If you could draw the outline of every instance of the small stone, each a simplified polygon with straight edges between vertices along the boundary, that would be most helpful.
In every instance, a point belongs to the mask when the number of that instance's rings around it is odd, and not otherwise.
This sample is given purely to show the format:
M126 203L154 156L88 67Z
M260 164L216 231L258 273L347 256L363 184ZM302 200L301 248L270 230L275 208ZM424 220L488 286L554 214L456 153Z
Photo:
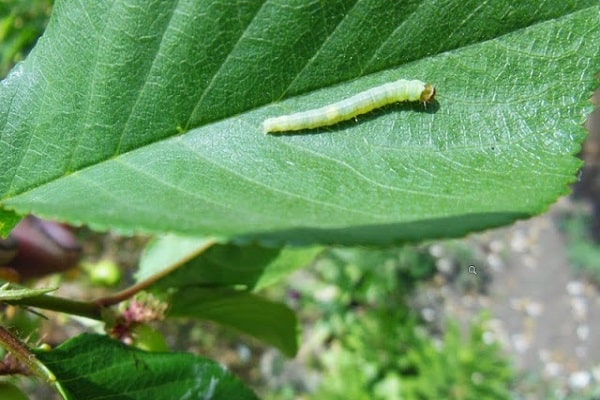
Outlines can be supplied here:
M588 387L591 381L591 374L587 371L578 371L573 373L569 377L569 386L573 389L582 389Z
M582 282L576 281L571 281L567 283L566 287L567 293L573 296L580 295L582 295L584 291L584 286Z
M515 349L518 353L523 353L528 350L530 344L528 339L522 334L515 334L511 336L511 338L512 342Z
M579 340L584 341L588 339L590 330L588 325L579 325L576 330Z

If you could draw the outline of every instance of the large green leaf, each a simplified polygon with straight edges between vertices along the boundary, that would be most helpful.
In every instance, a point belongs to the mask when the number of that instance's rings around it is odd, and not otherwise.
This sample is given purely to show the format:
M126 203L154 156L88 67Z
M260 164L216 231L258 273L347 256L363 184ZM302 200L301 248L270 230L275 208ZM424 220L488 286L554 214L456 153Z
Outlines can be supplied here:
M52 351L38 351L37 356L52 372L69 399L143 399L164 400L181 399L258 399L251 391L243 386L239 380L216 362L186 353L151 353L132 348L102 335L83 334L68 341Z
M483 4L474 0L433 1L349 0L310 2L300 0L166 1L113 0L76 2L58 1L46 33L25 62L17 66L2 84L0 98L0 204L7 209L124 231L169 232L193 236L212 235L301 242L378 243L459 234L505 223L544 211L574 181L580 162L574 157L585 134L581 126L591 107L588 102L600 60L600 9L596 0L570 0L558 2L506 0ZM260 129L264 118L325 105L369 87L400 78L418 78L437 85L438 103L426 109L418 105L396 105L312 134L265 136Z

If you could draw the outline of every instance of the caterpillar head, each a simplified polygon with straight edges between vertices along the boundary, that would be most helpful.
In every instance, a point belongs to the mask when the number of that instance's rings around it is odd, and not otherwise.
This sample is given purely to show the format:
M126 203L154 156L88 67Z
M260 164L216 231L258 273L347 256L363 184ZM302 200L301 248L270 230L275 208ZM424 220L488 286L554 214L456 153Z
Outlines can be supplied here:
M436 90L435 89L432 85L427 83L426 85L425 83L425 88L422 92L420 96L420 101L424 103L427 103L433 101L436 94Z

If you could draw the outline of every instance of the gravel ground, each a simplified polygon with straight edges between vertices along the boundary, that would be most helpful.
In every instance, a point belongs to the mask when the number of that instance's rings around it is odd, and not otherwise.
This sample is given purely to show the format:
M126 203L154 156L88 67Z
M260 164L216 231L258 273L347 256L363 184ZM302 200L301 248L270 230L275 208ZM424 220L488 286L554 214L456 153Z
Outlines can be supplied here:
M470 237L469 242L485 251L484 261L473 262L477 275L471 274L471 280L483 281L480 288L466 293L455 285L443 285L438 289L443 297L443 310L436 311L459 319L466 323L483 310L489 310L491 316L490 327L495 337L509 354L517 368L522 372L532 374L538 378L541 384L553 385L564 393L578 391L600 381L600 299L598 287L582 278L577 276L566 257L566 243L555 222L557 216L569 203L565 198L548 213L533 219L519 222L508 228L499 229ZM459 266L467 272L470 265Z

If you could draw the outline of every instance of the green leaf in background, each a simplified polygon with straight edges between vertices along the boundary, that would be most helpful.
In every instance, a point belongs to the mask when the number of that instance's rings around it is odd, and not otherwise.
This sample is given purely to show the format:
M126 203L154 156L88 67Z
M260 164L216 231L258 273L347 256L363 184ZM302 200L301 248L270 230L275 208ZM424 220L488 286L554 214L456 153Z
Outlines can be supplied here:
M0 238L4 238L8 236L11 231L16 225L20 221L20 217L12 211L7 210L0 207Z
M168 312L168 317L189 317L210 320L239 330L276 347L289 357L293 357L297 353L298 326L295 313L285 305L273 302L251 293L244 292L227 289L202 289L190 287L191 288L180 289L172 298L171 306Z
M140 259L140 265L135 277L138 282L149 278L154 275L162 273L175 267L186 263L205 251L209 248L214 245L214 239L204 238L185 237L174 235L163 235L165 236L155 238L145 247Z
M221 287L242 286L246 289L257 291L276 282L293 271L309 264L322 249L317 247L299 248L267 248L259 245L211 244L211 240L180 237L169 235L151 242L144 251L136 277L137 282L146 279L155 274L170 270L173 266L182 265L154 284L153 288L162 289L197 286L212 287Z
M591 108L589 100L600 63L600 8L596 0L570 0L561 2L505 0L491 4L465 0L399 2L390 0L284 1L247 2L114 0L81 2L57 1L48 29L28 58L11 72L0 87L0 204L6 209L126 232L172 232L180 235L232 237L296 243L383 243L456 235L502 224L542 212L562 194L575 179L580 162L574 157L585 135L582 125ZM418 105L394 105L351 121L310 134L266 136L260 128L264 118L321 106L399 77L430 81L438 89L437 105L426 109Z
M167 353L147 352L132 348L102 335L83 334L67 341L52 351L38 351L36 355L55 375L58 383L71 399L145 399L159 400L186 399L220 399L224 400L237 399L258 399L251 391L243 386L238 379L216 362L186 353Z
M169 317L187 317L211 320L236 329L266 342L278 348L288 356L293 356L297 350L297 334L298 328L295 313L285 305L269 301L248 292L261 290L288 275L294 270L309 264L322 249L317 247L299 248L267 248L257 245L215 244L206 239L178 238L172 234L158 239L150 243L144 252L136 278L139 282L156 274L168 273L150 288L162 292L176 290L171 297ZM244 291L233 289L243 287ZM174 266L178 268L171 272Z

